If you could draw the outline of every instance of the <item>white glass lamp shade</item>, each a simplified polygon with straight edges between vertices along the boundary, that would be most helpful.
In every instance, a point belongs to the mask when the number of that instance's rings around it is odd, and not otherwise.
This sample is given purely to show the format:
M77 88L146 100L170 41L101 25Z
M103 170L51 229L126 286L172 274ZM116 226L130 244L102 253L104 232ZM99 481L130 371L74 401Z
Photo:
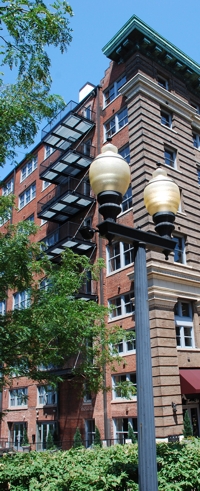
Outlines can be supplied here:
M152 178L147 185L144 190L144 202L146 207L149 214L153 216L157 213L164 212L170 212L176 215L179 207L180 199L180 193L179 188L175 182L168 176L165 170L160 167L153 172Z
M109 143L102 147L101 153L97 156L90 166L89 175L90 184L95 194L97 195L102 192L107 191L114 191L122 194L122 197L128 189L130 182L130 168L128 163L118 153L117 147L110 143Z

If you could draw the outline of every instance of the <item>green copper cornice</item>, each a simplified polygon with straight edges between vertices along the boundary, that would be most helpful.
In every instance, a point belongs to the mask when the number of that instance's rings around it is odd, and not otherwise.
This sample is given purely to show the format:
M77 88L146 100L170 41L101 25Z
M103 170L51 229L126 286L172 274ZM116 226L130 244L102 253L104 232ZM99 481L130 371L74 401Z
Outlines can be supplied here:
M200 74L200 65L185 54L175 46L160 35L141 20L137 16L133 15L128 21L105 46L102 50L107 57L119 63L124 61L130 57L134 51L138 49L145 52L147 56L155 58L163 65L167 64L168 70L173 64L173 68L177 64L176 70L188 69L188 75L195 74L199 76Z

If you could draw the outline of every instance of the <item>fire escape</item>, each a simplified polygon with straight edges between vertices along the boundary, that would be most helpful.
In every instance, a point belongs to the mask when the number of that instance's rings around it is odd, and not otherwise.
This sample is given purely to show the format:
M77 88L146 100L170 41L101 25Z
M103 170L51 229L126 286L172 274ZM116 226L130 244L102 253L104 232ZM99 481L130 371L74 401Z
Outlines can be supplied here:
M52 222L56 225L50 224L51 231L42 241L48 257L57 262L60 260L60 255L66 247L71 249L78 254L86 254L91 256L95 246L94 239L83 239L80 230L89 218L87 218L92 211L94 203L94 199L91 195L87 172L91 162L95 156L95 148L91 143L91 132L95 125L95 114L90 107L70 101L65 107L42 131L42 141L48 150L50 155L40 164L40 179L50 184L54 184L44 196L37 204L37 211L38 217L46 221ZM92 293L87 281L85 288L85 293L89 299Z

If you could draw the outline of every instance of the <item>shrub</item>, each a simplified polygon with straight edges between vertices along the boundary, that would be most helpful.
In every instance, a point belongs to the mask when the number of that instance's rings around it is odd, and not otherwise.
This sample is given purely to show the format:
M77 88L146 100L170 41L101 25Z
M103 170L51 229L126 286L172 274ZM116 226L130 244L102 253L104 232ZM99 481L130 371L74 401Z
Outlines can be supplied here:
M95 425L95 429L94 444L95 446L99 446L102 447L102 444L99 430Z
M47 450L53 449L55 448L53 436L50 430L48 433L47 440L47 444L46 446Z
M189 416L188 412L186 409L184 416L184 427L183 432L184 438L187 438L193 436L193 430Z
M74 448L78 448L83 446L80 430L77 426L77 428L76 431L74 435L73 442L73 446Z

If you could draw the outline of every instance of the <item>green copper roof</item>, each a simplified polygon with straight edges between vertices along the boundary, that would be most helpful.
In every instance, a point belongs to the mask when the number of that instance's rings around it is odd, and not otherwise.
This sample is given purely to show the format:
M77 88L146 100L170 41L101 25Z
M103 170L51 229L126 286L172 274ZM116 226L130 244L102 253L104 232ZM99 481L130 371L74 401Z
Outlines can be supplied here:
M155 59L163 66L167 66L168 70L181 74L182 78L184 73L187 79L192 76L193 85L197 87L199 85L200 65L193 60L155 31L136 16L134 14L128 21L104 47L102 50L105 55L110 59L118 63L126 61L136 50L140 50L142 52L148 57Z

